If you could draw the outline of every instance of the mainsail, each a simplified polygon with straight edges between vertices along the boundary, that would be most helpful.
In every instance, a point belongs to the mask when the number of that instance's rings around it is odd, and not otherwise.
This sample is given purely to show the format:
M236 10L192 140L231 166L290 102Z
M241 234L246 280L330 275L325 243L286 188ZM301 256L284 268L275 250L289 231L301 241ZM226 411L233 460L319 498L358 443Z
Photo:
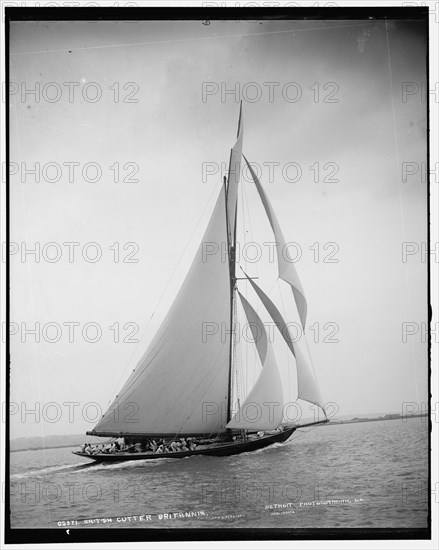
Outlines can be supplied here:
M210 254L205 250L215 250L214 245L224 242L226 233L225 192L224 186L219 196L210 221L189 272L172 306L146 352L110 407L92 432L97 435L115 435L119 433L140 434L166 434L217 433L225 430L229 359L230 295L229 268L219 252Z

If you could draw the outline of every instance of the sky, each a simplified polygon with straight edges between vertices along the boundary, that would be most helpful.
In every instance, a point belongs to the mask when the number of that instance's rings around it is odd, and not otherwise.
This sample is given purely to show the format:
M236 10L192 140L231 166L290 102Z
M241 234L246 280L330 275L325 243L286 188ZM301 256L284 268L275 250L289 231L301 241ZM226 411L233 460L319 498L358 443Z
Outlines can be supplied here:
M11 437L81 433L92 428L144 351L177 292L200 241L219 192L237 130L239 101L243 99L244 153L256 168L288 242L296 243L296 266L308 300L307 339L325 403L335 403L338 415L401 411L403 403L413 403L413 410L426 403L428 378L427 321L427 265L424 252L427 237L426 122L426 40L421 22L343 21L303 21L119 22L25 22L11 24L10 150L13 173L10 180L11 298ZM241 243L274 241L249 173L243 169L239 198L241 223L238 235ZM268 246L257 263L244 253L241 266L280 300L281 292L266 261ZM247 364L246 382L255 377ZM102 336L93 343L97 325ZM28 331L36 327L39 341ZM288 358L279 347L279 360ZM36 255L25 253L37 245Z

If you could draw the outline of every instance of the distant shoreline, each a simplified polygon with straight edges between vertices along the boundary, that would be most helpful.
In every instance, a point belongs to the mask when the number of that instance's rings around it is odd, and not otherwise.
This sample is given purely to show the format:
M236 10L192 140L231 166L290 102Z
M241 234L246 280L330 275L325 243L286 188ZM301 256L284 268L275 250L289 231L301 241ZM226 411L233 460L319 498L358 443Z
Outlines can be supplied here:
M320 425L325 426L351 424L358 424L366 422L371 422L392 420L411 419L411 418L428 417L428 413L421 413L419 414L412 414L403 416L399 414L391 414L374 418L357 418L357 417L347 420L331 420L326 423ZM47 449L56 449L76 447L80 446L83 442L74 441L69 444L62 444L58 445L52 444L45 446L40 445L35 447L30 447L18 449L10 449L10 453L29 451L37 451Z
M421 413L419 414L413 414L404 416L399 414L385 415L384 417L370 418L354 418L350 420L338 421L331 420L323 425L334 425L358 423L371 422L381 421L396 420L404 419L407 420L413 418L424 417L428 417L428 413Z

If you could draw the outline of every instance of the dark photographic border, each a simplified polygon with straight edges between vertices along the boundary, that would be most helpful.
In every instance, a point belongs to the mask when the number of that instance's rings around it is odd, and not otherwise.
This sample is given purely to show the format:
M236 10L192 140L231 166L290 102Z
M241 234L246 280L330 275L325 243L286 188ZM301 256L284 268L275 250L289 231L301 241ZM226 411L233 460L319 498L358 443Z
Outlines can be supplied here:
M68 531L64 528L11 529L10 491L10 431L9 418L6 416L5 481L5 542L9 544L42 543L65 543L183 541L309 540L416 539L431 539L431 495L428 491L428 528L336 528L332 529L304 528L171 528L103 528L93 529L73 528ZM141 20L145 21L164 20L255 20L261 19L294 20L394 20L398 21L417 20L424 23L427 45L429 36L429 7L387 7L271 8L225 8L201 7L131 7L127 8L97 7L5 7L5 52L6 90L9 90L10 74L9 53L10 23L17 21L86 21ZM10 397L10 343L8 338L5 346L6 352L5 386L6 390L6 411L9 411ZM10 176L6 169L6 248L10 243L10 217L9 206ZM10 320L10 269L9 258L6 256L6 322L8 327ZM430 226L426 219L428 244L427 265L428 278L427 287L429 310L428 318L431 322L430 261ZM9 141L10 124L9 115L10 101L6 92L6 162L9 167L10 157ZM431 488L431 420L429 420L429 446L428 483ZM428 390L431 394L431 333L429 325L428 347L429 351L429 373ZM429 58L427 46L427 90L430 90ZM427 193L427 215L430 220L430 199ZM430 149L428 144L427 161L430 166ZM427 116L427 136L431 126ZM428 404L429 418L431 414L430 400ZM427 113L430 105L427 92ZM430 176L428 172L428 186L430 186Z

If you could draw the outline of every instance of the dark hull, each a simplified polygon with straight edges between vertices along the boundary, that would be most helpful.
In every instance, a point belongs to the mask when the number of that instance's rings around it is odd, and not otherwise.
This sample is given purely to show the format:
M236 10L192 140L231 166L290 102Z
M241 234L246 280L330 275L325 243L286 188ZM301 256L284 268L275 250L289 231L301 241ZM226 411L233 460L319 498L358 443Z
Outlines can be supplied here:
M194 451L179 452L155 454L153 453L101 453L92 455L78 451L73 451L73 454L99 462L116 462L138 460L150 460L166 458L184 458L190 456L200 455L217 456L229 456L246 452L251 452L271 445L275 443L281 443L286 441L293 433L297 427L293 427L278 433L256 438L245 442L229 442L219 443L206 448L195 449Z

